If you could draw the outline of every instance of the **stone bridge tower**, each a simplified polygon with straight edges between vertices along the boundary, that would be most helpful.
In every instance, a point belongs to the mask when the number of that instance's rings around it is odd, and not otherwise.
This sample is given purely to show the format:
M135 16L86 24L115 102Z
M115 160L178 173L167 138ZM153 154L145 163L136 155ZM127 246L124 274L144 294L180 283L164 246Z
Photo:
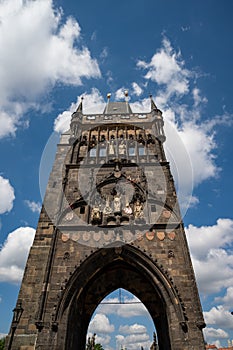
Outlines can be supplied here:
M30 251L18 299L22 306L23 312L12 341L12 349L71 350L84 350L88 326L94 311L103 298L116 289L123 288L131 292L142 301L148 310L155 324L160 350L199 350L204 349L202 330L205 326L196 284L173 180L163 146L165 139L162 113L151 99L151 110L146 113L133 113L128 102L108 102L102 114L83 114L82 101L73 115L69 131L61 135L52 171L50 175L33 245ZM9 333L7 344L11 337Z

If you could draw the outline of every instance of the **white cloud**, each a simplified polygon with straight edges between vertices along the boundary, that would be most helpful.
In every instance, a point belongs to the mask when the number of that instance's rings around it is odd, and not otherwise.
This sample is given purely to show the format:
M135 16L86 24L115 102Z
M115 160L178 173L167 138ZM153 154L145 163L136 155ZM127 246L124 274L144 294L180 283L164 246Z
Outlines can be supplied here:
M150 111L150 105L151 103L149 98L145 98L145 99L140 100L142 101L137 101L130 103L131 108L134 113L146 112Z
M0 177L0 192L1 196L0 205L0 214L11 211L11 210L13 207L13 202L15 198L14 192L14 188L11 185L8 179L6 179L1 176Z
M201 95L201 91L196 86L192 91L193 98L194 102L194 107L198 107L201 103L207 103L208 101L206 97L202 97Z
M184 62L181 58L180 52L175 52L171 45L170 41L166 38L164 38L162 43L162 47L156 52L149 63L142 61L138 61L137 65L142 68L148 70L144 78L151 80L156 83L165 87L165 93L167 98L173 95L182 96L188 93L189 89L189 82L188 77L190 76L191 72L184 68Z
M120 334L116 335L116 342L118 347L124 346L126 349L131 350L139 349L142 347L146 349L149 349L151 345L152 341L150 341L149 336L147 333L143 333L139 334L129 334L131 335L124 336Z
M224 309L224 307L220 305L221 306L216 306L210 309L212 310L205 312L204 311L204 316L206 323L212 325L216 325L221 328L224 328L233 330L233 323L232 319L233 317L229 311Z
M80 33L81 29L77 21L70 17L63 21L62 12L54 7L52 0L25 1L15 0L5 0L0 3L0 47L4 48L0 53L0 102L2 107L1 114L7 122L1 130L1 137L14 133L24 112L33 105L33 101L49 87L53 87L57 83L72 85L82 85L82 78L100 77L100 71L97 61L91 57L89 50L82 43L78 48L78 43L81 39ZM23 105L22 110L18 109L17 105Z
M34 238L35 229L30 227L20 227L14 231L9 234L0 251L0 282L10 282L17 283L21 281L29 250Z
M185 63L179 51L175 51L168 39L164 38L162 43L162 47L153 55L150 62L140 61L136 64L146 71L145 78L149 81L155 82L158 86L155 101L158 106L163 112L165 123L165 132L167 139L165 145L165 149L168 159L171 163L172 171L175 176L175 183L178 188L180 182L183 187L182 191L179 195L180 203L184 208L189 200L193 206L199 199L189 194L191 188L198 185L205 180L218 175L219 170L215 163L215 159L214 152L217 147L215 140L213 127L219 123L225 124L228 119L225 115L221 118L213 116L208 122L201 122L202 110L207 102L206 97L202 96L200 89L196 85L195 77L198 75L193 71L186 68ZM139 109L147 104L148 106L148 99L134 105ZM188 175L186 170L187 158L188 153L189 163L192 168ZM187 96L193 100L193 105L188 104L182 100ZM174 143L174 132L180 140ZM180 153L180 149L185 147L185 151Z
M16 126L17 118L14 116L10 115L3 111L0 111L0 138L1 138L7 135L14 135L16 130Z
M89 95L86 91L82 96L84 98L83 103L83 113L103 113L106 103L100 93L98 89L94 88L93 87ZM54 122L54 130L57 132L64 132L68 130L69 130L71 118L72 113L75 112L81 100L81 96L78 96L76 102L71 104L69 108L69 109L58 115Z
M25 200L25 203L33 213L40 213L41 209L41 204L42 203L33 201Z
M227 288L226 293L223 297L217 297L215 298L215 302L218 302L223 303L224 307L231 310L232 312L233 310L233 286L232 288L231 286Z
M146 331L146 327L143 325L138 324L135 324L131 325L121 325L119 328L119 332L125 334L129 334L134 333L132 334L139 333L145 333Z
M207 226L197 227L190 225L186 229L187 237L198 282L200 291L203 293L212 293L217 292L224 288L232 286L233 282L233 257L230 251L226 249L232 249L233 237L233 220L229 219L218 219L216 224L212 226Z
M89 332L99 334L106 333L110 333L114 332L114 325L110 324L110 322L108 318L105 314L101 313L97 313L91 321L89 327Z
M100 57L102 60L103 62L108 56L108 48L106 47L104 47L100 55Z
M219 339L217 338L225 339L229 337L228 333L221 329L220 328L216 329L211 327L208 327L204 329L204 335L205 337L208 341L209 343L209 339L214 339L212 338Z
M109 347L109 345L111 338L110 336L105 334L106 335L101 335L101 336L97 334L96 336L96 340L95 343L98 344L102 344L100 345L104 346L104 349L108 350L112 349L111 350L113 349Z
M210 249L217 249L221 247L225 247L230 246L233 241L233 220L225 218L221 219L220 217L215 225L211 226L205 226L197 227L190 224L186 230L188 242L193 256L201 260L205 259Z
M182 129L178 129L178 133L186 148L191 160L193 169L193 177L195 186L199 184L208 178L216 176L218 172L218 168L214 162L213 150L215 150L216 146L213 133L208 133L201 124L199 125L193 122L185 122L182 127Z
M140 96L143 92L142 88L135 82L133 82L132 85L133 91L132 89L132 94L137 95L135 96Z
M116 91L114 95L115 95L115 99L117 100L121 100L125 98L124 92L127 90L125 87L122 87L120 88Z
M99 310L101 313L108 314L114 314L124 318L128 318L136 316L148 316L148 312L144 304L140 303L139 299L135 297L131 298L124 298L124 300L125 304L111 304L119 302L119 298L110 298L106 300L106 304L100 304L99 306ZM108 301L109 305L107 303Z

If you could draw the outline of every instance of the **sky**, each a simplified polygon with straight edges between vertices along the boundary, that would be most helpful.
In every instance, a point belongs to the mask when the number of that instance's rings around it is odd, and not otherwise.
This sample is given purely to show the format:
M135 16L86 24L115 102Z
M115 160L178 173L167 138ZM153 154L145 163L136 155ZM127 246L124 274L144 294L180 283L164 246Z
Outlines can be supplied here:
M125 88L129 91L129 101L133 111L148 111L150 107L149 95L152 94L158 108L163 111L167 139L165 146L167 156L172 166L206 323L205 338L209 343L226 346L233 337L233 316L229 313L233 308L233 237L232 182L233 159L232 154L233 117L232 94L233 68L232 20L233 4L231 0L143 0L107 1L35 0L0 0L0 263L0 335L8 333L29 248L33 240L41 206L45 180L50 168L59 134L69 128L70 115L76 109L82 95L84 112L102 112L105 105L107 92L112 94L111 100L122 101ZM121 291L123 300L138 303L118 306L100 305L92 319L89 331L97 333L100 341L106 350L118 349L122 345L135 350L141 343L147 350L152 340L153 325L142 304L126 291ZM119 290L108 297L110 301L119 300ZM174 147L174 139L180 139L180 147Z

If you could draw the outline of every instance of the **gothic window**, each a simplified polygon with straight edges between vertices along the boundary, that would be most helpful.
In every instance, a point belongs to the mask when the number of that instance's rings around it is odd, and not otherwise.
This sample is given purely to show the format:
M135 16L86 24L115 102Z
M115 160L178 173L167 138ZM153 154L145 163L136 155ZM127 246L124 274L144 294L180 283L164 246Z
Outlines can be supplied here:
M145 147L140 145L138 148L138 152L139 156L144 156L145 154Z
M90 157L96 157L96 148L91 148L90 151Z
M101 146L99 150L99 156L101 157L105 157L106 155L106 147L105 146Z
M135 156L135 146L131 145L129 147L129 156Z

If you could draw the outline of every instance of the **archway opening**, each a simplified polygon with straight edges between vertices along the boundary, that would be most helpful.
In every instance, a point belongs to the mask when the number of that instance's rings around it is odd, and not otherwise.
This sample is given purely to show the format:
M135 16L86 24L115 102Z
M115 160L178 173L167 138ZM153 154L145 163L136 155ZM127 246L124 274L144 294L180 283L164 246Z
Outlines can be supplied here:
M90 344L94 341L97 349L112 350L120 350L124 349L131 350L150 350L152 344L157 345L157 340L156 329L152 317L143 303L136 296L125 289L121 288L118 288L103 299L94 312L90 321L87 333L87 349L91 348Z
M126 290L131 293L136 297L144 304L152 318L158 335L158 344L160 350L171 350L171 329L168 327L172 316L175 320L175 325L177 325L177 333L179 333L179 324L177 314L179 317L179 309L176 310L177 300L173 295L173 291L168 288L169 284L160 271L151 261L147 256L142 253L138 254L138 250L134 246L124 245L126 246L105 249L101 249L91 255L76 271L68 283L60 305L58 317L60 317L60 329L57 340L60 345L65 341L65 350L85 350L87 332L91 319L98 305L109 295L120 288ZM62 326L65 330L65 333L62 332Z

